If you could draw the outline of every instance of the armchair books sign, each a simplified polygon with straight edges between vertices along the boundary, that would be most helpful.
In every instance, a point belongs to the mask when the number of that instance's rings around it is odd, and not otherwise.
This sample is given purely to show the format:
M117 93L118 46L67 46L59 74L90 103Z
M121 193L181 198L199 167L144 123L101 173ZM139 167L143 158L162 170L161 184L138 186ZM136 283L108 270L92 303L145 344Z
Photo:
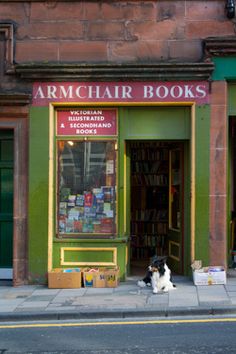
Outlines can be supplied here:
M116 103L143 102L147 103L172 102L194 102L198 104L205 104L209 103L209 83L206 81L181 81L177 82L36 82L33 86L33 97L32 106L46 106L51 102L71 102L80 104L93 102Z

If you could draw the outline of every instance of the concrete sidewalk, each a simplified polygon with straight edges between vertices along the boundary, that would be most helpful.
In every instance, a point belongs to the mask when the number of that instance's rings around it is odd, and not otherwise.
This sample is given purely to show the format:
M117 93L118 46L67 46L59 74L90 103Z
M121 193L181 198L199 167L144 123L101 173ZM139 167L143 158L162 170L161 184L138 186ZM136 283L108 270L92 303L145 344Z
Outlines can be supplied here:
M128 277L127 282L121 282L117 288L91 288L69 289L49 289L45 286L33 285L22 286L14 288L3 283L0 286L0 321L43 320L78 319L124 318L133 317L153 317L211 315L236 314L236 270L231 270L227 277L227 285L200 286L196 287L190 278L175 276L173 280L178 288L169 292L153 295L151 288L138 288L137 283L138 277Z

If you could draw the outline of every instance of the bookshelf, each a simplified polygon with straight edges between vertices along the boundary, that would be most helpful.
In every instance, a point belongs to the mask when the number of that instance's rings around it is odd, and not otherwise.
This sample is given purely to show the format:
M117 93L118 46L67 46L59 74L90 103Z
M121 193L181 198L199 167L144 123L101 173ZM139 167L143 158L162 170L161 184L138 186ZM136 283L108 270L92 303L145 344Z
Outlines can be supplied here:
M169 148L165 143L153 142L135 142L131 144L131 260L147 260L155 254L161 255L166 254L168 225L169 179Z

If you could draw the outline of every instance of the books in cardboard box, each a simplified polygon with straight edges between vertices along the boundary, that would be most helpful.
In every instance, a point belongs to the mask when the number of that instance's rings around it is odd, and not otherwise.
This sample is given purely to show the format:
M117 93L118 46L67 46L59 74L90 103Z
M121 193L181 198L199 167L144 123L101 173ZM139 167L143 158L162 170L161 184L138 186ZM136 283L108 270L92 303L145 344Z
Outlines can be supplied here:
M79 268L68 268L66 269L56 268L48 272L48 288L64 289L77 288L81 288L82 282L81 272Z
M111 268L85 268L83 271L83 281L84 287L105 288L113 288L118 286L119 280L119 267Z
M204 285L217 285L226 284L226 272L223 266L214 266L202 267L202 265L201 261L195 261L191 266L193 270L193 280L194 284L199 286Z

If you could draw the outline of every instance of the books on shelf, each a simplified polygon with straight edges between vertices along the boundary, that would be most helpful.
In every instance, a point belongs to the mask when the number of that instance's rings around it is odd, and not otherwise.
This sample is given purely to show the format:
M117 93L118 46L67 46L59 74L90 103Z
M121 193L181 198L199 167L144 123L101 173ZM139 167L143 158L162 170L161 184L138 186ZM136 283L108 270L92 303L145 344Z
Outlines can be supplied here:
M135 174L133 175L132 176L132 181L133 185L138 185L157 186L167 186L168 184L168 176L164 174L159 174L161 175L155 174Z
M132 220L135 221L151 221L149 222L158 221L167 221L168 219L168 211L165 209L134 209L132 213Z
M161 234L167 234L168 229L168 225L167 222L136 222L132 221L131 226L131 233L134 234L138 235L142 235L146 233L150 233L156 234L154 233Z
M165 142L151 141L147 142L131 142L131 181L132 199L131 222L131 234L135 236L131 236L131 259L142 259L150 257L151 254L157 254L161 255L166 252L168 228L168 206L169 192L168 188L169 184L169 147Z

